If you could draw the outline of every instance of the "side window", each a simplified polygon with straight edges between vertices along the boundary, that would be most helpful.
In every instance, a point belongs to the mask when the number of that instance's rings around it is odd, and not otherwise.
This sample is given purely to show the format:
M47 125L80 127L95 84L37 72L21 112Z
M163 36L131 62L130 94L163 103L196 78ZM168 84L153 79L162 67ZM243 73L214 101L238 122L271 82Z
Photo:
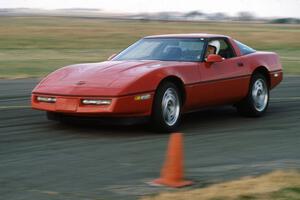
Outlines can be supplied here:
M235 54L230 44L224 39L212 39L208 44L208 50L212 48L210 47L214 47L216 50L214 52L219 55L226 59L230 58L235 57ZM207 52L209 56L210 53Z
M231 46L225 39L220 39L221 46L218 55L222 56L222 57L227 59L230 58L235 57L235 54L232 47Z
M235 41L238 46L240 50L242 55L245 55L255 52L255 50L248 46L236 40Z

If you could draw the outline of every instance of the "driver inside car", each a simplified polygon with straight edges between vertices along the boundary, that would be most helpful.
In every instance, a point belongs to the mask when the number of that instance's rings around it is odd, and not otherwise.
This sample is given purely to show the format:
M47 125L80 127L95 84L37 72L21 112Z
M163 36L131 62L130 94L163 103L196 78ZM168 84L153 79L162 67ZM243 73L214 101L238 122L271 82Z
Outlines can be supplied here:
M205 59L206 57L207 59L208 55L213 54L218 54L218 53L220 49L220 42L216 40L209 42L205 55Z

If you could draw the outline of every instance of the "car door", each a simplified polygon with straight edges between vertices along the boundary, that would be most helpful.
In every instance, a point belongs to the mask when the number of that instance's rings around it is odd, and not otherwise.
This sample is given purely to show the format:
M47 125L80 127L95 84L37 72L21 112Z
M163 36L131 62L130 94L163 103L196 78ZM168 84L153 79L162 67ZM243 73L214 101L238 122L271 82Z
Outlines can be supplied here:
M231 103L238 101L247 95L248 88L250 76L249 75L249 71L243 58L237 56L232 46L227 38L217 38L209 40L208 44L213 44L215 41L220 44L218 48L215 53L223 57L225 59L220 62L210 63L204 62L199 64L200 70L199 68L201 79L200 83L197 89L200 95L199 103L201 106L206 105L211 105Z

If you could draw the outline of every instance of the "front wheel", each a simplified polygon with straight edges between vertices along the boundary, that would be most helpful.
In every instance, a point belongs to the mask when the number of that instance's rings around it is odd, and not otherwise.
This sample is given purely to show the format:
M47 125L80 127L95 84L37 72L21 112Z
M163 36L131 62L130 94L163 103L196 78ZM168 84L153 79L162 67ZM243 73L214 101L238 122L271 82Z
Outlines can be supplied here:
M156 92L153 105L152 114L152 122L154 126L155 129L160 132L164 131L167 132L175 131L179 126L181 118L181 106L182 102L178 87L173 83L171 82L163 82L159 87Z
M256 117L262 116L266 111L268 107L269 101L269 89L267 81L265 76L259 73L257 73L252 76L250 85L247 97L244 100L237 104L237 109L240 114L245 116Z

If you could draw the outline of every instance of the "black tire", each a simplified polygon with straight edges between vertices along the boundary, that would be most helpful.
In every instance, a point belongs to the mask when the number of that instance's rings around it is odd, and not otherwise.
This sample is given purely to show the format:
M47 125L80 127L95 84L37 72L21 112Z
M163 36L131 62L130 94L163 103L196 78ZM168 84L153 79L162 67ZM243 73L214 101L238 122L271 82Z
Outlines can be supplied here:
M177 130L180 124L181 120L181 119L182 97L177 86L174 83L170 82L162 82L156 91L156 93L154 97L154 100L152 110L152 124L155 131L160 132L172 132ZM177 94L177 100L179 104L179 108L176 105L176 113L178 112L178 115L177 119L172 122L172 124L168 124L165 119L164 117L163 106L163 99L166 92L170 92L170 91ZM178 111L177 111L178 108L180 110Z
M266 78L263 74L259 73L254 73L250 81L249 90L247 95L248 96L236 105L237 109L237 110L242 116L253 117L259 117L263 115L266 111L268 107L269 103L269 85ZM253 92L255 85L253 85L259 82L262 83L265 90L262 94L266 94L267 96L262 98L263 102L261 108L258 107L255 100L253 96L254 90ZM257 99L260 96L254 94L254 97L255 95Z

